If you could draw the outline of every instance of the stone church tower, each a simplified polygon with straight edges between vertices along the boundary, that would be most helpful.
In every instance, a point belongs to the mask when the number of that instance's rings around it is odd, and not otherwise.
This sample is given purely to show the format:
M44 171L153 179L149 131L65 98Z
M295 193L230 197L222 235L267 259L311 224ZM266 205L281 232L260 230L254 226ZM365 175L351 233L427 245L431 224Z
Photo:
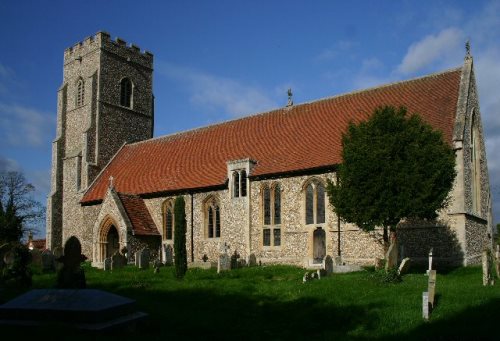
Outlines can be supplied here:
M83 209L79 203L84 192L124 143L135 142L151 138L153 134L154 110L152 87L153 55L148 51L143 52L133 44L128 45L121 39L112 40L107 32L99 32L94 36L89 37L64 51L63 82L58 92L56 139L53 142L52 151L51 191L48 198L47 209L47 247L51 249L60 246L71 236L76 236L82 243L82 250L90 250L91 245L85 245L93 240L83 218Z

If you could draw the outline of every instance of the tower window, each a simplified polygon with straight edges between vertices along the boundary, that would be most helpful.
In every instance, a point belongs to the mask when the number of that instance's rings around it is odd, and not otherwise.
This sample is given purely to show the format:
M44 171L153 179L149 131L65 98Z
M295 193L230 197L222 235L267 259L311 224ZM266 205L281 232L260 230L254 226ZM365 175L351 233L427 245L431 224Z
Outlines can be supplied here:
M121 80L120 93L120 105L126 107L131 108L132 106L132 83L129 78L124 78Z
M240 197L245 197L247 194L247 175L245 170L241 170L237 171L232 172L233 197L235 198Z
M80 78L77 83L76 100L76 106L78 107L83 105L84 103L84 94L85 90L84 87L84 83L83 79Z

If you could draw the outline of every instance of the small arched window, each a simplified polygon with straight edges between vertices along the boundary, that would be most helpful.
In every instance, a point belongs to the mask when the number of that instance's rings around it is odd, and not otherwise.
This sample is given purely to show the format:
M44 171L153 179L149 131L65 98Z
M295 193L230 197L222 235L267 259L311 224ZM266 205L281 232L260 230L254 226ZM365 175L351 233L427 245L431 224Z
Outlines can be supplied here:
M174 224L174 208L173 201L169 200L164 203L164 231L163 236L165 240L172 240L173 238Z
M240 178L239 173L240 172L236 171L234 172L233 173L233 196L235 197L239 197L240 191Z
M306 224L321 224L325 223L325 190L323 185L317 181L312 181L306 186L305 191L305 218Z
M281 190L279 184L275 184L272 188L265 184L262 188L263 216L263 246L281 246Z
M217 200L212 197L205 203L205 216L206 236L209 238L219 238L221 234L220 208Z
M121 80L120 89L120 105L126 107L131 108L132 106L132 89L133 91L132 83L129 78L124 78Z
M233 171L232 175L233 197L234 198L241 197L245 197L247 194L247 175L245 170L235 170L237 171Z
M84 82L82 78L80 78L77 83L76 100L76 106L78 107L83 105L84 103L85 90L84 86Z

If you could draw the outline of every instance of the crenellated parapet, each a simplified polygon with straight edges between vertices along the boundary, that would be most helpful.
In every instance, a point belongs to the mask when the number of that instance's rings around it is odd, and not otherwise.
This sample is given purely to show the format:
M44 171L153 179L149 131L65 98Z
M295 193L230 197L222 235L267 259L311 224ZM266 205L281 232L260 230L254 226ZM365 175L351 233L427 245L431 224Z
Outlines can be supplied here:
M137 45L130 43L129 44L124 40L118 37L113 40L108 32L100 31L94 35L90 36L68 48L64 52L64 65L77 61L81 62L85 56L98 50L106 51L126 60L128 62L139 64L144 67L152 69L153 63L153 54L147 50L142 51Z

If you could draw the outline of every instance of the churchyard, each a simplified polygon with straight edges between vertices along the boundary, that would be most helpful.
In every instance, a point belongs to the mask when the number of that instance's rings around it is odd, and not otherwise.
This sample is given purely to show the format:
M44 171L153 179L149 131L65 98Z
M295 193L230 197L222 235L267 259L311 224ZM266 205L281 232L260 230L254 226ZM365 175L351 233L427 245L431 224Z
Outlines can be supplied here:
M246 267L217 273L217 269L189 269L183 281L176 279L173 267L149 267L141 269L131 264L108 271L93 268L87 263L83 263L88 288L101 290L136 300L137 309L149 315L134 331L123 329L106 333L93 334L91 338L106 339L113 336L128 340L185 339L295 339L397 338L416 339L446 337L475 338L496 338L498 331L495 327L500 311L500 284L483 286L481 267L450 269L437 269L435 278L429 278L425 268L412 267L399 283L384 283L384 270L376 271L372 268L350 273L334 273L304 282L304 269L288 266L264 266ZM38 337L54 339L68 339L64 336L71 335L71 339L88 339L89 335L66 330L56 324L36 331ZM32 289L53 288L56 282L56 275L35 270ZM433 281L434 307L427 321L422 314L422 294L428 290ZM4 289L0 294L0 305L22 293L22 290ZM30 335L26 328L3 328L2 335Z

